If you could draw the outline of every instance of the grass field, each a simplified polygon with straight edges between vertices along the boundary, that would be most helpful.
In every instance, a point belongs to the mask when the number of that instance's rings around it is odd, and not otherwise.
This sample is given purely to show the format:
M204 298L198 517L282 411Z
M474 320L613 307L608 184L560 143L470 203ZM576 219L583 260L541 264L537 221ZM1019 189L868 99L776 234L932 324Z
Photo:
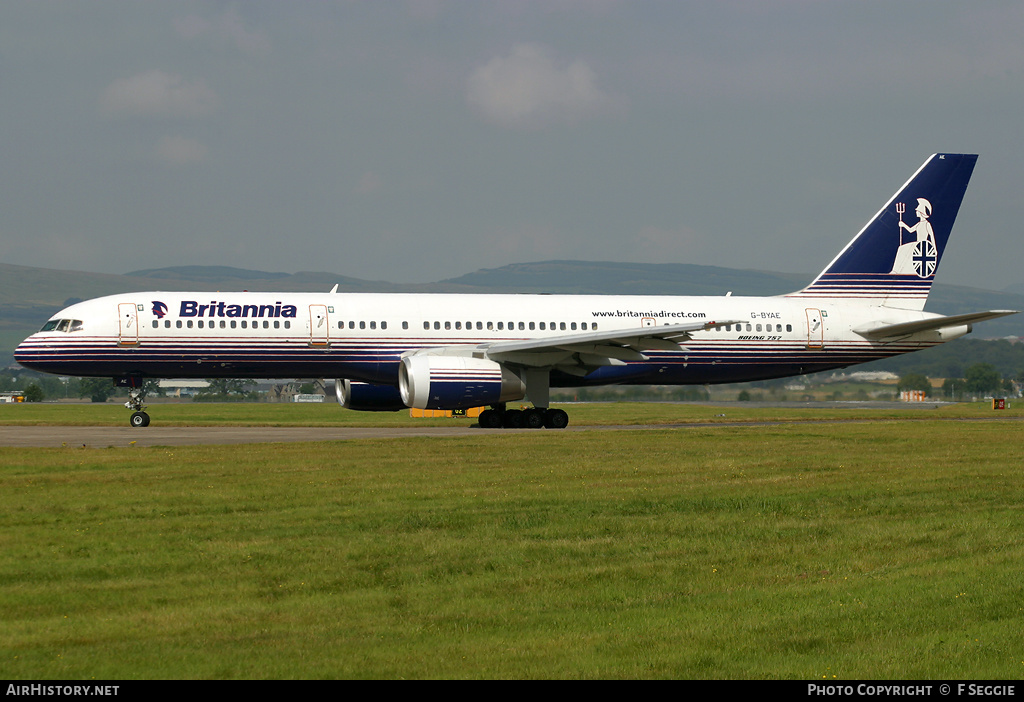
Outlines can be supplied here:
M976 405L909 412L853 410L857 423L671 429L660 431L485 433L467 438L158 448L0 450L0 677L16 679L245 678L576 678L1018 679L1024 676L1024 513L1020 421ZM630 405L573 409L574 424L637 415L645 423L771 418L803 410ZM236 422L248 409L159 405L154 422ZM78 421L70 408L50 406L50 421ZM327 407L285 411L284 423ZM4 406L0 423L28 420ZM218 412L224 416L189 419L188 411ZM423 421L387 414L383 421Z
M751 403L667 403L629 402L558 404L570 413L570 425L637 425L778 420L807 421L838 419L1012 418L1024 416L1024 401L1012 402L1010 409L994 412L990 403L923 403L916 409L893 404L889 409L872 409L855 402L836 405L809 403L804 406L766 407ZM411 418L408 412L360 412L347 410L334 403L185 403L153 403L148 410L155 425L166 426L432 426L473 425L477 420L460 418ZM0 425L30 425L126 426L129 414L121 401L112 400L106 403L28 403L0 404Z

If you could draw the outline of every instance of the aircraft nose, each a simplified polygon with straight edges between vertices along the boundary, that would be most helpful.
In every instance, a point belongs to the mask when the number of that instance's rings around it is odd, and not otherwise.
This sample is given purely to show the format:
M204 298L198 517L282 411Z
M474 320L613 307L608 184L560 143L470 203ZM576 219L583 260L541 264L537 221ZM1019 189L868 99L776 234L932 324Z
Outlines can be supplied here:
M18 345L14 351L14 358L17 363L24 366L28 366L31 362L31 343L35 335L31 335L25 339Z

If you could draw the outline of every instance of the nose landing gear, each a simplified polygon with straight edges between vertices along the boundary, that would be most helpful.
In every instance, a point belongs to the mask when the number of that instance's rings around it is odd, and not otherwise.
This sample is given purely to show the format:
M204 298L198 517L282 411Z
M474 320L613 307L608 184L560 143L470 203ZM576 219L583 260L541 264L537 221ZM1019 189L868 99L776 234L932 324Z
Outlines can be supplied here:
M141 380L134 378L114 380L117 384L129 387L129 400L124 404L127 409L132 410L132 414L129 421L130 425L135 428L147 427L150 423L150 417L145 411L144 399L146 392Z

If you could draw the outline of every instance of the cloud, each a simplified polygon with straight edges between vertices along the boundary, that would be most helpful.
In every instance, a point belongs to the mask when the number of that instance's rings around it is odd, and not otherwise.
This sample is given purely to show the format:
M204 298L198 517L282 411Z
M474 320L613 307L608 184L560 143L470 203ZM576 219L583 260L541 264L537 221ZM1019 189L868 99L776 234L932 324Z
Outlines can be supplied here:
M585 61L577 60L564 67L559 67L543 47L532 44L516 45L508 57L496 57L476 70L469 79L467 102L488 121L509 128L535 128L558 123L571 124L606 109L613 101L598 88L595 73Z
M121 116L172 117L195 117L207 114L215 110L218 103L217 95L201 80L190 82L178 75L153 70L116 81L106 88L101 98L101 107L109 114Z
M208 154L208 149L204 144L194 139L178 136L165 136L157 143L156 156L165 163L172 165L185 165L204 161Z
M384 181L376 172L368 171L362 175L355 190L356 194L361 195L371 195L379 192L384 187Z
M226 44L235 48L244 53L252 54L270 50L270 41L263 32L249 29L237 9L232 7L227 9L217 18L211 21L195 14L191 14L174 22L175 29L179 35L188 40L199 38L209 39L216 43Z

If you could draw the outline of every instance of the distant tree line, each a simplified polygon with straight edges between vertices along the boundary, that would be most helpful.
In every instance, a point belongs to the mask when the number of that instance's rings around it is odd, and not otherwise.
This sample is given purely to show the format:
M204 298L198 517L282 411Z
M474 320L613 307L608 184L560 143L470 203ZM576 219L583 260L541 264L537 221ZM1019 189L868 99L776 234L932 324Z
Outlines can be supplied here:
M901 376L907 373L919 373L931 378L966 378L967 369L977 364L991 364L1003 378L1016 378L1024 369L1024 343L1012 343L1007 340L987 340L963 338L922 351L906 354L858 366L857 370L871 371L882 370L889 371Z

